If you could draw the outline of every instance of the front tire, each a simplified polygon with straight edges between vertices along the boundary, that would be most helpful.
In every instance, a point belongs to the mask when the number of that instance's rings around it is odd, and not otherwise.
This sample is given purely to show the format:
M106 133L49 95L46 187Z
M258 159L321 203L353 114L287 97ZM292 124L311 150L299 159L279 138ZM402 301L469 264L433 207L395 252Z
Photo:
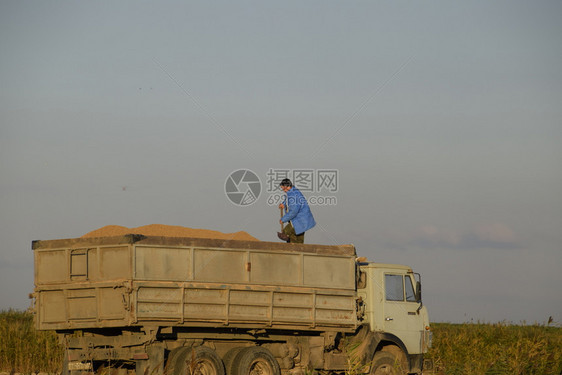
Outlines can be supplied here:
M389 352L377 352L373 359L373 363L371 369L370 375L402 375L406 374L405 370L400 362L394 355Z

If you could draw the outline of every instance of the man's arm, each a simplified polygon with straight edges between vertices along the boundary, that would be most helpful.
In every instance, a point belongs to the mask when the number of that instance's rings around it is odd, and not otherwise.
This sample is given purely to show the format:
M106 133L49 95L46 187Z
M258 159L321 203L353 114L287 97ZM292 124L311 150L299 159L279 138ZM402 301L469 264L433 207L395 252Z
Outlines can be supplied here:
M304 204L298 200L297 197L288 197L287 202L288 202L289 210L281 219L281 222L285 223L290 221L296 217L301 209L303 205Z

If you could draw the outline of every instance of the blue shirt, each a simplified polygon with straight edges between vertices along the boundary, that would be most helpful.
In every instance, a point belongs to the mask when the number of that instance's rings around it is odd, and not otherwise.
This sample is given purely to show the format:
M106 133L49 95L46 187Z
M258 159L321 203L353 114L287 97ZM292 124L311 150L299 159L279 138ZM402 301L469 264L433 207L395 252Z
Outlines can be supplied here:
M296 234L299 235L312 228L316 225L316 223L312 214L309 206L304 196L294 185L290 190L287 191L287 197L285 201L285 206L288 207L288 212L280 219L284 223L291 221Z

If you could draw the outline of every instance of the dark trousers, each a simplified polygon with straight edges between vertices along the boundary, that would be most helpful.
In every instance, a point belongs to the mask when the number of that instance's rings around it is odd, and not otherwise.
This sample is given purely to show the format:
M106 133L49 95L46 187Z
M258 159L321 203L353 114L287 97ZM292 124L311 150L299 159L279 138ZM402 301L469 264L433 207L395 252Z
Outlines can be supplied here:
M300 234L297 235L291 223L290 222L284 227L283 232L285 234L289 237L289 242L292 243L304 243L304 232Z

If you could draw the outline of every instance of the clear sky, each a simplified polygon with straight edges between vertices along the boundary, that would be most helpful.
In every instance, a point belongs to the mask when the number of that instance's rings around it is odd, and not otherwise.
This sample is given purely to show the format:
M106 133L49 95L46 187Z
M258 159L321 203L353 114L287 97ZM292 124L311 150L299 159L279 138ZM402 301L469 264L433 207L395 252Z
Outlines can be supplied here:
M333 196L337 203L311 206L319 226L306 233L306 243L354 243L360 255L379 262L408 264L422 274L425 301L433 321L482 321L545 322L549 316L562 323L562 21L561 1L423 1L322 1L161 1L0 1L0 309L29 307L28 293L33 291L32 239L74 238L110 223L130 227L158 223L231 232L244 230L264 241L277 241L278 209L267 202L267 171L272 170L338 170L338 191L305 192L305 196ZM232 204L225 194L225 180L236 169L252 169L262 180L262 193L254 204L242 207Z

